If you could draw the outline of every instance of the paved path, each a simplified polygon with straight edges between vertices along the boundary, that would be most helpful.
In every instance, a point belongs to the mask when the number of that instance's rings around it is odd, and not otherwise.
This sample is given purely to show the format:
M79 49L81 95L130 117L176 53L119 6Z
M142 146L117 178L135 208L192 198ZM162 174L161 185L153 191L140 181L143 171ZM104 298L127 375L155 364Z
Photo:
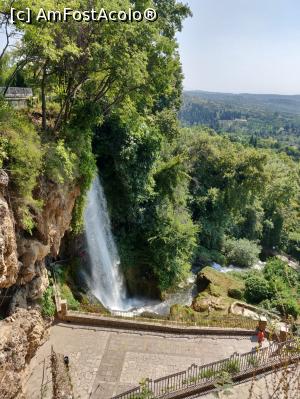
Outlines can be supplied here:
M254 345L249 337L233 337L229 338L206 336L187 336L166 334L123 331L114 331L102 328L75 326L61 323L51 327L50 338L38 351L30 365L28 380L26 386L26 398L31 399L51 399L51 375L49 365L49 357L52 344L57 353L67 354L70 358L70 371L76 399L107 399L116 394L136 386L144 378L148 377L153 379L186 369L193 363L202 364L218 360L229 356L234 352L242 353L250 350ZM41 395L41 386L44 381L43 397Z

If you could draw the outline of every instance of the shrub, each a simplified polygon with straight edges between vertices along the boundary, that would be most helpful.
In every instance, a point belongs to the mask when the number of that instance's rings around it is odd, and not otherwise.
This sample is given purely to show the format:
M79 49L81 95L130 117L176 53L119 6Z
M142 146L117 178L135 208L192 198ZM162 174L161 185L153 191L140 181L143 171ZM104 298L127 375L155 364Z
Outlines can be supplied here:
M300 232L296 231L297 232L290 232L288 235L288 245L287 247L288 253L292 254L292 256L296 257L299 261L300 259Z
M48 145L48 149L46 159L46 174L50 179L58 184L62 184L66 182L72 181L76 177L75 175L77 163L77 157L65 144L63 140L59 140L57 143Z
M231 263L237 266L244 267L250 267L258 260L261 249L256 243L247 239L226 239L224 246L225 252L228 263Z
M299 305L295 299L293 298L281 298L283 299L278 299L275 301L273 301L273 303L281 314L286 316L290 315L297 319L297 318L300 313L300 309Z
M265 278L258 275L251 275L246 279L245 284L245 298L251 303L257 304L264 300L269 298L271 294L270 291L269 283L268 282Z
M216 250L212 249L208 249L200 245L197 249L195 256L201 263L206 265L211 264L215 262L221 265L225 263L226 259L224 255L220 252Z
M42 162L43 152L40 138L34 126L23 116L8 106L4 105L0 102L0 134L1 138L0 143L0 158L5 159L7 168L10 172L10 174L13 179L13 183L17 190L18 194L28 202L32 201L32 192L35 187L37 178L42 168Z
M235 299L240 300L243 298L243 293L240 289L234 288L230 289L228 289L228 296Z
M223 369L223 371L228 372L230 374L234 374L239 372L240 370L240 364L239 360L228 360L228 361Z
M30 209L40 207L41 203L33 199L32 193L37 183L37 179L42 170L44 152L39 135L35 127L25 116L13 109L6 103L0 99L0 167L4 167L9 172L10 180L10 186L14 192L14 201L17 206L17 210L18 220L26 231L31 232L34 227L34 223Z
M61 297L67 301L68 305L68 307L72 310L79 310L80 307L80 303L75 299L73 294L71 290L67 284L62 284L60 287L60 289Z
M268 260L266 265L263 271L265 278L270 281L274 280L274 278L277 278L277 281L282 280L283 283L291 288L297 285L299 280L299 273L291 268L288 264L280 259L276 258L272 258Z
M41 312L44 318L45 317L53 317L55 314L55 305L53 299L53 291L52 287L48 287L44 293L41 302Z

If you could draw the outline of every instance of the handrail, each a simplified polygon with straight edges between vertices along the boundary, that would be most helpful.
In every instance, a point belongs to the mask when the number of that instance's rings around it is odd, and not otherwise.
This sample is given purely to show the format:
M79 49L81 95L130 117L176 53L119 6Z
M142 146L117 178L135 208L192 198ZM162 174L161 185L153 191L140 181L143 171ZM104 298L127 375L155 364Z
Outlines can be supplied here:
M229 328L234 329L234 328L252 331L256 329L259 321L250 318L228 315L226 317L222 316L214 316L210 315L201 317L200 316L195 320L187 321L189 320L175 320L163 317L159 315L154 318L145 317L141 315L136 315L132 312L116 311L112 311L112 313L101 313L85 312L80 310L78 311L68 311L68 315L81 315L96 316L102 319L126 320L131 321L156 325L178 326L183 327L204 327ZM58 315L61 310L61 298L57 281L54 270L52 268L53 287L55 302Z
M180 393L191 393L193 389L204 387L218 381L226 376L235 377L241 376L262 368L264 369L274 365L283 364L287 361L294 361L300 358L300 341L296 339L285 342L273 343L267 347L259 349L242 354L234 353L231 357L218 361L200 366L193 364L186 370L163 377L155 380L147 379L140 386L115 396L110 399L137 399L141 397L148 399L160 399L175 396Z

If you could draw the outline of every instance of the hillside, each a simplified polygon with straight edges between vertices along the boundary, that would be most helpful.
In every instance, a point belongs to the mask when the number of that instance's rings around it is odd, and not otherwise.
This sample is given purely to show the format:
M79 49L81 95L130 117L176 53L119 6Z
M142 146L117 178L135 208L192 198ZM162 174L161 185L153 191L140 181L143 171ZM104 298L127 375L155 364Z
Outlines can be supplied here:
M210 127L221 133L228 134L233 140L238 141L247 142L255 146L273 148L279 151L284 151L295 158L299 159L300 155L299 151L300 145L300 96L274 95L213 93L201 91L189 91L184 93L183 105L180 112L179 116L183 124L188 126L202 124Z

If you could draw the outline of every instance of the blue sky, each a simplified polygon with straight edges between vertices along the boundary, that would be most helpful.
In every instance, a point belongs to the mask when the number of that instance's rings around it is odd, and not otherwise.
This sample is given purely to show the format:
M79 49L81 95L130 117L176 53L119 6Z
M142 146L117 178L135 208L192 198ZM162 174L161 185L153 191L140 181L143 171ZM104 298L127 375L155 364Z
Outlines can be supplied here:
M190 6L194 16L185 21L183 32L178 35L179 46L185 78L184 83L185 89L198 89L211 91L292 94L300 94L300 0L180 0Z
M300 94L300 0L181 0L188 3L194 14L194 18L186 20L183 32L178 35L180 49L185 77L184 85L185 89L199 89L211 91L293 94Z

